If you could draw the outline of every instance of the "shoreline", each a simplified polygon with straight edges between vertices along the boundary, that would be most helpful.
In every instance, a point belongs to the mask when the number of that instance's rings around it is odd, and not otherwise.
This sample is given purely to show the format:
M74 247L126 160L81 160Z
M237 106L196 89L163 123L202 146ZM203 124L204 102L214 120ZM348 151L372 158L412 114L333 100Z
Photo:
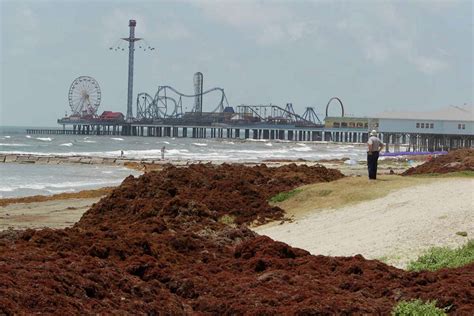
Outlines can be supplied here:
M83 155L52 155L46 154L42 155L34 154L0 154L0 163L38 164L83 164L88 165L92 164L111 165L124 165L127 163L147 163L156 164L163 163L163 160L143 159L138 159L122 157L115 158L113 157L99 157Z
M179 167L185 167L191 164L241 164L245 166L252 166L264 164L270 167L276 167L288 164L305 164L309 166L318 165L322 165L328 168L335 168L347 175L362 175L364 170L366 171L366 160L355 161L348 157L330 159L310 160L298 158L294 159L267 159L251 161L237 161L203 160L197 160L141 159L122 157L115 158L111 157L96 157L81 155L66 156L50 155L12 154L0 154L0 163L23 164L54 165L96 165L125 167L134 170L145 172L155 170L160 170L165 166L170 164ZM391 168L396 173L400 173L409 168L417 165L427 160L427 156L419 155L414 156L388 156L379 158L379 169L381 174L389 173Z
M42 155L36 154L6 153L0 153L0 163L38 164L76 164L93 165L97 164L104 165L114 165L125 166L128 164L147 164L162 165L170 163L176 165L186 165L199 162L204 163L215 163L217 164L227 162L223 160L209 160L189 159L185 160L179 159L159 159L161 158L146 159L130 158L125 156L121 157L107 157L84 155L54 155L46 154ZM269 158L261 160L249 161L236 161L231 163L240 163L246 165L251 165L263 163L267 164L278 163L317 163L340 162L351 160L350 156L341 158L327 159L311 160L299 158L291 159L275 159ZM388 161L426 161L429 155L402 155L396 156L389 155L385 156L381 156L379 162ZM364 162L365 158L357 161L357 163Z
M219 165L224 164L235 165L240 165L251 167L262 165L273 168L291 164L313 166L320 165L330 169L337 169L346 176L351 176L364 177L367 173L366 161L353 161L348 158L342 158L315 160L295 159L267 159L260 162L236 162L214 161L172 160L123 159L99 158L93 158L82 156L71 156L59 158L55 156L47 157L41 157L30 155L19 155L3 160L4 163L22 165L22 164L53 165L57 165L72 166L77 164L85 167L95 165L102 165L108 167L121 167L137 171L144 173L152 171L159 171L168 165L172 165L180 168L189 166L195 164L208 164ZM116 186L106 185L79 191L66 191L52 194L15 196L7 197L0 197L0 206L12 203L15 199L20 203L27 201L44 201L54 199L62 199L61 195L66 199L70 199L76 197L84 197L92 194L96 197L98 193L92 193L95 191L109 190ZM409 162L405 159L392 158L379 160L378 173L381 175L396 174L400 174L409 168L424 162L419 160ZM3 158L9 157L0 155L0 164ZM18 157L17 161L13 157Z
M36 195L20 197L4 198L0 198L0 207L4 207L11 204L17 204L21 203L26 204L31 203L51 201L60 200L81 199L92 198L98 198L103 196L111 192L115 187L102 187L96 189L84 190L76 192L67 192L49 195Z

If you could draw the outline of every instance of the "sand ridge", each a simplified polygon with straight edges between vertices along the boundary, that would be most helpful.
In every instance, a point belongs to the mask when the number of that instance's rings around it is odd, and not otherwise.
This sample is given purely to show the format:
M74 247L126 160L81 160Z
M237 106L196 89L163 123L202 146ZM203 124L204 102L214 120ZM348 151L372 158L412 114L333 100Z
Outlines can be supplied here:
M76 199L84 199L99 198L111 192L113 188L111 187L105 187L101 188L88 190L84 190L77 192L68 192L51 195L39 195L22 197L12 198L6 198L0 199L0 207L4 207L11 204L15 204L19 203L28 204L38 202L54 201Z

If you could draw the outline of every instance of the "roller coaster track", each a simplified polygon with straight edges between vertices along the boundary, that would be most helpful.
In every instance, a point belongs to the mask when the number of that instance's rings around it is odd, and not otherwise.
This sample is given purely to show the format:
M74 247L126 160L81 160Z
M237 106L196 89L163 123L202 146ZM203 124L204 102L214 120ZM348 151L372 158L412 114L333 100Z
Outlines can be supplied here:
M310 126L316 126L318 122L313 121L297 114L295 114L291 107L288 106L284 109L276 105L270 105L241 105L237 106L237 112L242 117L240 118L245 118L249 116L249 114L258 118L260 121L268 123L291 123L299 125Z
M224 104L229 107L229 104L225 94L224 89L217 87L209 89L201 93L195 94L186 94L182 93L170 86L158 86L158 89L154 97L146 93L139 93L137 97L137 114L136 118L139 120L160 120L168 118L178 119L183 117L183 98L194 98L208 94L216 91L222 93L217 106L212 112L215 113L220 113L224 111ZM277 123L289 123L306 126L317 126L322 124L313 107L307 107L303 115L296 114L291 103L287 103L285 108L270 104L268 105L241 105L237 106L237 112L242 120L246 120L254 118L258 121L272 124ZM342 115L344 117L344 107L342 101L337 97L332 97L328 102L326 106L326 118L328 114L329 105L335 100L340 104ZM194 105L191 112L197 113ZM173 110L169 115L168 111L172 106ZM169 96L170 92L175 96Z
M223 112L224 108L224 102L227 107L229 104L225 94L224 89L218 87L212 88L198 94L186 94L182 93L170 86L159 86L154 98L152 98L148 93L139 93L137 97L137 113L136 118L139 120L147 119L156 120L167 118L179 118L183 116L182 106L183 106L182 98L193 98L211 93L217 91L221 93L221 97L216 108L211 112ZM176 98L169 96L169 90L179 98ZM173 108L173 112L168 115L168 110L171 105ZM193 105L192 112L197 111Z
M302 116L303 118L316 124L322 124L322 123L314 110L314 108L312 107L307 107L305 112L304 112Z

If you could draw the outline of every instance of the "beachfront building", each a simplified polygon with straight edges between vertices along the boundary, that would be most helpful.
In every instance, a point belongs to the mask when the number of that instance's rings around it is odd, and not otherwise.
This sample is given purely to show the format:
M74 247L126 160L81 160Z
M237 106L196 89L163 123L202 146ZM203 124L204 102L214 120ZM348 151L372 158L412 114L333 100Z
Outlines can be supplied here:
M466 147L474 147L474 117L473 106L463 105L465 106L448 106L435 111L423 112L414 112L410 111L404 112L383 112L375 115L378 125L377 129L382 136L384 142L388 145L386 150L392 150L398 151L401 146L405 146L407 150L414 150L431 151L442 150Z
M369 128L369 120L371 120L367 117L349 117L343 116L345 117L326 117L324 120L324 124L325 128L345 128L358 129L367 131Z
M378 120L373 118L348 116L329 116L324 119L324 131L322 140L327 141L364 143L368 141L368 131L378 128Z

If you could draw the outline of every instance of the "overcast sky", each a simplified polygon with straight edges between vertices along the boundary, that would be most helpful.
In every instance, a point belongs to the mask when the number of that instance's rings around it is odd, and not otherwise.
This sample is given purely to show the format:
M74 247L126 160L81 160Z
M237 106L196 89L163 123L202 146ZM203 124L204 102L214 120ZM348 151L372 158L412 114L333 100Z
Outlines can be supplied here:
M170 85L185 93L193 93L193 74L200 70L204 75L204 88L224 87L230 105L271 103L281 105L292 102L296 111L302 113L307 106L315 107L317 113L323 113L329 97L338 96L344 102L346 113L357 116L371 115L384 110L430 110L449 105L473 104L473 6L471 1L190 1L1 1L1 82L0 125L54 126L57 118L69 113L68 96L69 86L76 77L86 75L94 77L102 89L102 101L99 111L108 110L126 112L128 51L110 51L108 47L117 46L119 37L128 37L128 19L137 19L136 36L144 38L156 50L136 51L134 95L142 91L154 95L158 85ZM217 104L214 97L205 98L204 110L213 110ZM335 105L329 114L340 115ZM192 99L186 108L191 109Z

